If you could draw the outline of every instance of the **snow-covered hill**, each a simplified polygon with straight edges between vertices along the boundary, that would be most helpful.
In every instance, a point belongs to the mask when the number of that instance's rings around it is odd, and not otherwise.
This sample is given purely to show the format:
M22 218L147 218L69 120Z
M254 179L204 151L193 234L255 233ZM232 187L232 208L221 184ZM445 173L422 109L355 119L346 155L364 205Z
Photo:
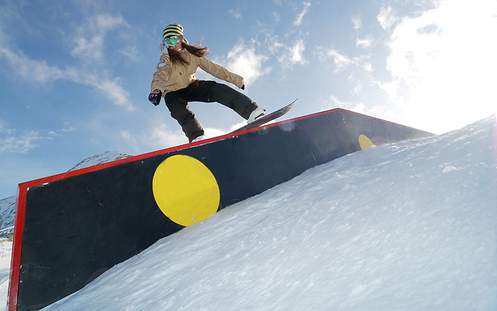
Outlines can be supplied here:
M13 225L15 217L16 201L16 196L12 196L7 198L0 200L0 238L8 238L12 237L13 231Z
M105 163L120 159L122 159L130 156L130 155L114 152L106 151L106 152L92 156L88 157L81 161L69 170L70 171L71 171L91 166Z
M492 117L454 132L435 137L398 143L352 154L308 171L290 181L223 210L210 219L159 241L140 254L113 268L75 294L47 308L51 310L355 310L497 310L497 145L496 119Z

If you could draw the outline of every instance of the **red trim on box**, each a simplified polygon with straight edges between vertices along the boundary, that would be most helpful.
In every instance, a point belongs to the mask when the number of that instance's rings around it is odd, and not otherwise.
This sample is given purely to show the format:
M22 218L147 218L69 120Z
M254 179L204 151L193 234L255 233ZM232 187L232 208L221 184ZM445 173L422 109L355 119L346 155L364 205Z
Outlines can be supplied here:
M26 208L26 201L27 189L25 186L19 185L17 201L16 221L15 221L13 245L11 261L10 278L7 301L8 311L15 311L17 308L17 303L19 288L22 245L22 240L25 216Z

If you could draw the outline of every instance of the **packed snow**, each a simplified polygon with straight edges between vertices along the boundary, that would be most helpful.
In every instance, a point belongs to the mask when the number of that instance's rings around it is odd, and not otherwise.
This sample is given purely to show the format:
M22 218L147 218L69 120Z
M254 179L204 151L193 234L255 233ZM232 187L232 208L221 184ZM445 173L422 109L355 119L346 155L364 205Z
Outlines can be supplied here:
M10 272L10 264L12 249L12 244L13 224L15 216L15 210L16 200L15 196L13 196L0 200L0 310L6 305Z
M0 309L2 309L6 306L8 290L10 271L10 264L12 249L12 242L8 240L4 239L0 239Z
M497 148L496 121L493 117L444 135L392 144L355 153L309 170L297 177L268 191L222 210L212 218L162 239L140 254L114 267L78 292L46 308L52 310L497 310Z

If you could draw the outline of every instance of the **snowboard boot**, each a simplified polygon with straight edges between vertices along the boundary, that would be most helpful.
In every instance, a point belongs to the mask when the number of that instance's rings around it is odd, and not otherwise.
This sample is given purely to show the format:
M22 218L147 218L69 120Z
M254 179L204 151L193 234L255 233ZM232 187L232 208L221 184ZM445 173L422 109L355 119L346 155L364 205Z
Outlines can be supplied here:
M205 135L201 135L197 137L190 141L190 143L198 141L205 139Z
M263 116L264 116L266 110L258 107L253 111L252 112L247 120L247 124L249 124L253 122L259 118Z

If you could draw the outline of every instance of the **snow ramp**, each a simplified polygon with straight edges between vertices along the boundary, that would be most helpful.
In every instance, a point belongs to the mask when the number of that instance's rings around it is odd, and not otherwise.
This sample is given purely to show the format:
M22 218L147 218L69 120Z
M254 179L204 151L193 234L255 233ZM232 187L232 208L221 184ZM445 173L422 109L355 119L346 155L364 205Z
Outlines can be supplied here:
M423 131L338 108L268 125L162 150L56 175L20 184L19 188L9 291L8 310L35 310L46 306L80 289L111 267L139 253L160 239L211 216L221 209L255 195L288 180L315 166L374 145L431 135Z

